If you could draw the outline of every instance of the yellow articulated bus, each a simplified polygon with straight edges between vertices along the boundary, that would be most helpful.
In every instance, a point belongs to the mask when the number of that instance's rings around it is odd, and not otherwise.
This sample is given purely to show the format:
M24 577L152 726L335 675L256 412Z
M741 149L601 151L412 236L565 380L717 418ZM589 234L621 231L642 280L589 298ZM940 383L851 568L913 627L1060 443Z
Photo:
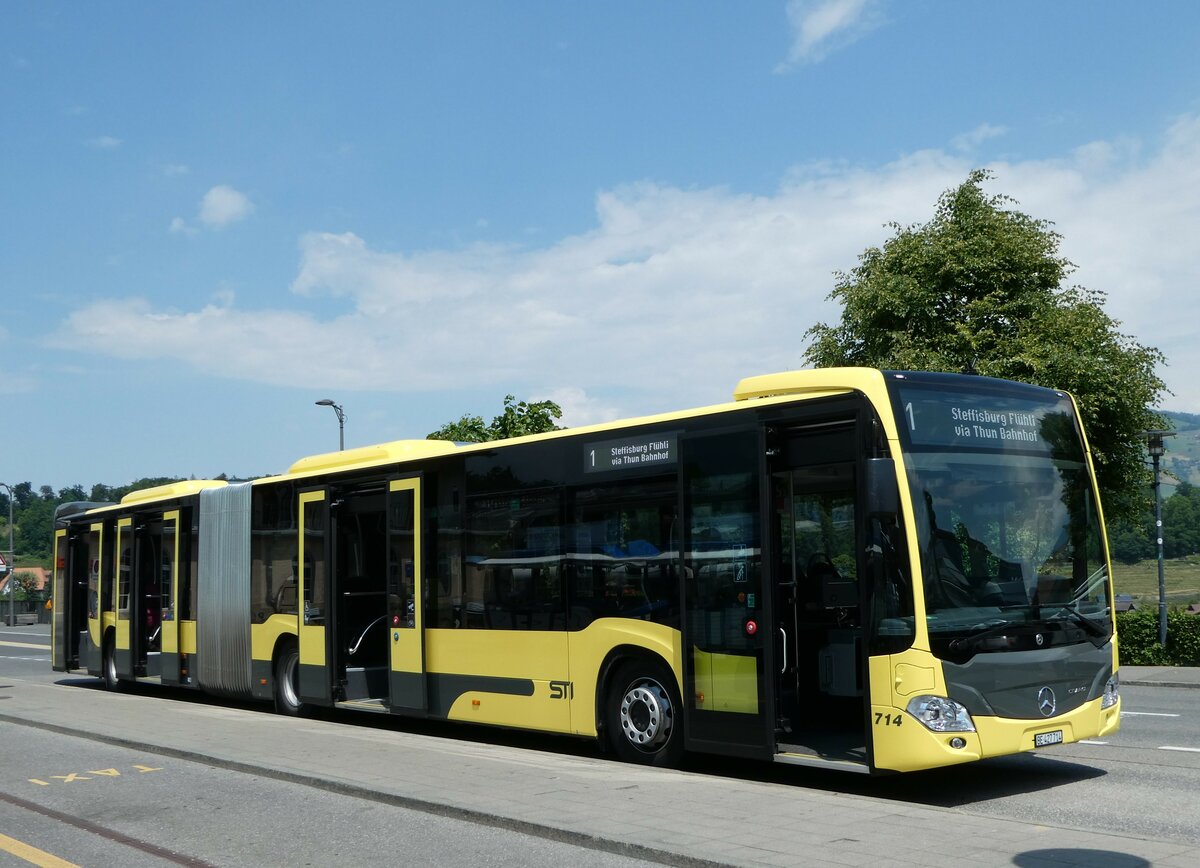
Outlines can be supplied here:
M729 404L483 444L401 441L301 459L284 475L240 484L192 480L133 493L117 504L69 504L56 517L52 667L59 671L85 669L113 688L141 681L267 701L287 715L329 706L595 737L627 761L669 766L690 750L878 773L927 769L1108 735L1118 728L1120 708L1111 585L1098 493L1086 441L1071 396L1048 389L972 376L827 368L743 379Z

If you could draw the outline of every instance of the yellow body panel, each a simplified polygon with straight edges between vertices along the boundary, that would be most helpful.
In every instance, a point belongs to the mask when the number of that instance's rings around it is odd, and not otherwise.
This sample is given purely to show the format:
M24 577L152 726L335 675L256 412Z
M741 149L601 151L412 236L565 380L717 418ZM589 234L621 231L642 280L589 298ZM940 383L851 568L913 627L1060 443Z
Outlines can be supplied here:
M987 716L973 716L976 732L933 732L905 712L909 699L921 695L947 696L940 663L928 652L910 649L900 654L870 658L871 719L875 766L880 769L910 771L955 764L1033 750L1035 734L1062 729L1064 744L1114 733L1119 725L1120 702L1102 711L1100 697L1072 711L1049 719L1010 719ZM949 744L957 736L965 741L965 747L953 748Z
M197 637L196 622L193 620L185 620L180 622L179 629L180 653L190 655L196 654L197 646Z
M191 495L205 489L224 487L229 483L222 480L185 480L181 481L138 490L125 495L120 502L122 506L164 499L171 499Z
M298 635L299 623L299 615L277 614L272 615L263 623L252 624L250 629L251 641L251 656L253 660L270 662L273 658L274 650L278 641L282 636L287 635L294 637Z
M656 654L670 668L681 691L683 686L681 635L677 629L647 621L603 618L592 622L583 631L567 633L570 662L570 674L574 686L571 717L573 733L586 736L596 736L598 731L596 725L597 701L604 701L597 693L600 668L611 651L620 646L633 646Z
M67 595L66 565L67 557L67 530L57 530L54 536L54 566L51 593L52 605L58 610L51 615L51 658L52 668L63 666L65 662L61 658L57 632L58 612L66 612Z
M169 551L164 552L169 568L168 581L170 585L169 597L172 604L169 618L162 621L161 647L163 652L173 654L179 652L179 629L178 614L180 607L178 602L179 586L180 511L166 511L163 516L164 525L174 524L173 543Z
M300 661L301 665L326 666L326 628L323 617L319 624L305 624L302 619L299 628L299 645ZM298 597L303 612L306 599L306 585L316 580L309 573L305 552L306 540L304 521L305 507L308 503L324 501L326 496L324 490L304 493L299 496L299 532L298 555L299 572Z
M459 629L431 629L426 632L426 663L429 674L453 674L483 677L529 679L533 681L533 696L515 696L498 692L472 691L459 696L450 709L449 718L454 719L566 733L571 731L571 707L565 687L562 696L552 696L550 681L570 682L567 633L560 632L506 631Z
M89 574L89 585L91 581L91 570L95 569L98 573L96 577L96 598L94 602L96 610L96 617L88 617L87 621L89 638L93 646L97 648L102 647L103 624L102 618L104 589L103 584L103 567L102 562L104 547L104 523L95 523L88 526L90 532L98 533L98 549L88 566ZM89 598L89 609L92 602Z
M115 626L115 647L124 650L129 650L131 646L131 640L130 621L126 616L125 618L117 618Z
M118 519L116 530L116 544L114 552L113 589L112 587L113 603L116 614L114 647L123 650L131 650L130 616L131 596L133 585L132 565L133 531L133 521L132 517ZM120 608L121 597L122 570L126 574L124 578L126 591L125 608ZM130 551L130 559L123 565L121 559L123 550Z
M429 458L454 452L458 447L451 441L427 440L403 440L314 455L296 461L289 469L289 474L299 475L356 468L362 465L394 463Z
M984 756L1000 756L1034 749L1034 735L1062 729L1065 743L1092 738L1115 730L1115 723L1119 720L1120 702L1102 711L1100 707L1102 700L1098 698L1070 712L1043 720L1025 720L978 717L975 720Z
M416 605L411 614L413 626L396 626L391 629L390 667L393 672L410 673L420 673L428 666L424 657L423 638L425 612L422 606ZM424 589L425 575L423 569L422 548L423 536L422 532L421 483L419 477L392 481L389 486L389 496L395 498L405 491L412 499L409 503L413 504L412 553L413 558L410 566L414 579L413 600L425 599ZM448 446L453 449L453 444L442 441L416 441Z
M695 674L696 707L701 710L758 714L759 709L757 661L754 657L705 652L693 647L693 654Z
M649 622L608 618L597 620L578 633L452 629L431 629L426 632L426 662L431 678L441 674L499 678L528 679L534 683L531 697L473 689L456 698L449 712L450 719L589 736L596 736L596 698L601 666L614 648L625 645L643 648L659 655L681 684L679 631Z

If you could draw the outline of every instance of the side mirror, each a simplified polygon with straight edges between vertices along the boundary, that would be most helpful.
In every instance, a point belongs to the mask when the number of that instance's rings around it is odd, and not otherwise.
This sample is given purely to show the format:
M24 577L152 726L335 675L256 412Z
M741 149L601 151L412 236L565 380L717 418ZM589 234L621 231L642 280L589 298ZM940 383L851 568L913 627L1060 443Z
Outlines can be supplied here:
M895 463L892 458L868 458L865 464L865 480L867 507L868 513L874 515L898 515L900 511L900 502Z

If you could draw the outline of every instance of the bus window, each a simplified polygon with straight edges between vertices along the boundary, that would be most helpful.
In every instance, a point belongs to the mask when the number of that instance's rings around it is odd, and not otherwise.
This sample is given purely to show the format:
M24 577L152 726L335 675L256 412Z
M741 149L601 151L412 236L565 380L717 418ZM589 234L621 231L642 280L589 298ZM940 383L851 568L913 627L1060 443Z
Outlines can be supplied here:
M563 599L560 512L561 492L557 489L544 489L505 494L491 494L468 498L466 511L463 574L464 584L461 618L462 626L498 629L552 630L565 628L565 608Z
M651 481L641 480L579 490L574 495L573 521L568 528L569 552L567 556L571 571L570 596L570 629L580 629L599 617L630 617L678 626L679 610L677 571L679 552L678 498L675 478Z

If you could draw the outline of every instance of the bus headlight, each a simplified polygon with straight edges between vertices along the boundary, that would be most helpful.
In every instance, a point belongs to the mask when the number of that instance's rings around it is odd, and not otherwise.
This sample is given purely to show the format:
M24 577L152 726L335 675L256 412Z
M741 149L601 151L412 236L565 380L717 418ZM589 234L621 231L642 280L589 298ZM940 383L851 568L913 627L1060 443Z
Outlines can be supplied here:
M1111 707L1116 704L1119 698L1119 679L1118 674L1114 674L1106 683L1102 699L1101 710L1106 709Z
M907 705L907 711L929 729L936 732L972 732L976 729L968 711L963 705L949 698L930 695L923 695L912 698Z

